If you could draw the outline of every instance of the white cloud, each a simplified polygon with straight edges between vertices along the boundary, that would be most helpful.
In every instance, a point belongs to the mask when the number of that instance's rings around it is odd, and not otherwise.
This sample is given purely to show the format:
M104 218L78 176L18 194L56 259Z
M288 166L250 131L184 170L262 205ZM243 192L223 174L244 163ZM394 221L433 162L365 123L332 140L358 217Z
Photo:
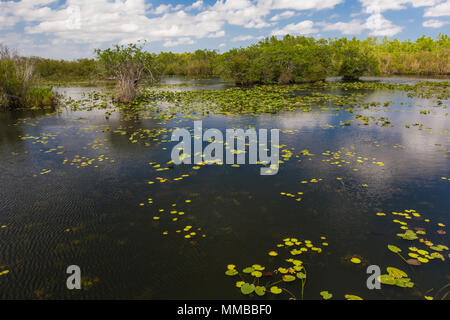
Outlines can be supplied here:
M221 31L218 31L215 33L208 35L207 38L220 38L225 36L226 34L224 30L219 30Z
M54 10L44 19L33 19L37 23L26 26L24 31L29 34L48 34L54 37L71 40L78 43L105 42L120 42L124 39L137 38L151 41L170 41L170 38L188 37L203 38L220 36L223 32L224 20L211 19L205 12L195 15L190 15L182 10L167 12L177 9L158 6L155 12L166 12L159 16L150 18L148 7L143 0L115 0L111 2L107 0L68 0L67 5L79 6L81 15L80 28L71 30L66 22L70 19L69 12L64 7Z
M273 30L271 34L275 36L280 36L288 34L293 35L306 35L316 33L320 30L314 28L314 22L310 20L306 20L295 24L289 24L283 28L279 29Z
M240 36L239 36L232 38L232 41L235 42L241 41L256 40L263 39L265 37L261 36L244 35Z
M348 35L356 35L361 33L365 27L364 26L361 22L360 20L352 20L349 22L339 22L331 24L324 23L323 26L324 26L322 30L325 31L339 31L343 34Z
M203 0L199 0L195 2L190 6L186 8L187 11L192 10L201 10L203 7Z
M443 3L431 8L426 8L424 16L427 17L433 17L450 16L450 0L447 0L447 1Z
M364 27L370 30L370 35L375 36L387 36L389 37L401 32L403 29L402 27L395 25L390 21L384 18L381 14L377 13L370 16L367 20Z
M346 0L191 0L185 5L177 4L178 1L169 1L153 7L147 0L10 0L0 2L0 35L8 31L20 32L13 28L19 23L24 26L23 38L38 40L47 44L58 45L63 49L70 44L83 50L94 46L101 47L115 43L126 43L145 39L151 43L160 42L165 46L188 45L199 39L218 38L224 37L226 24L251 29L268 28L283 20L302 14L300 11L311 10L305 14L312 14L317 10L332 9ZM357 19L349 22L321 23L313 22L312 18L272 30L273 35L295 34L300 35L313 34L317 37L319 31L339 31L343 34L360 34L361 30L368 29L371 35L381 36L385 35L390 36L401 32L402 28L385 19L380 13L387 10L399 10L408 6L419 7L426 7L425 16L434 17L450 15L450 0L385 0L359 0L363 7L365 14L371 14L365 23ZM69 22L74 19L72 7L79 8L80 24L75 28ZM237 39L247 36L232 38L232 41L246 41ZM250 40L260 38L253 36ZM327 16L333 17L332 12Z
M183 44L187 45L194 44L195 42L195 41L188 37L184 37L182 38L178 38L180 39L168 41L163 44L164 47L172 47L177 46Z
M295 15L295 12L291 11L285 11L281 13L274 16L269 20L273 22L278 21L283 19L287 19Z
M342 3L346 0L257 0L260 5L266 6L272 9L282 9L305 10L309 10L313 9L318 10L329 9L333 8L338 4Z
M423 27L434 28L440 28L449 23L450 22L445 21L435 20L426 20L428 21L424 21L422 25Z
M406 5L412 5L413 7L417 7L432 6L442 1L443 0L359 0L363 7L365 12L373 14L374 13L380 13L389 10L401 10L406 8Z
M364 30L368 29L370 35L375 36L387 36L389 37L401 32L403 28L394 24L390 21L384 18L381 14L377 13L369 16L365 23L362 23L361 20L355 19L348 22L339 22L331 24L324 22L316 23L316 26L323 26L322 31L338 31L345 35L356 35L361 34Z

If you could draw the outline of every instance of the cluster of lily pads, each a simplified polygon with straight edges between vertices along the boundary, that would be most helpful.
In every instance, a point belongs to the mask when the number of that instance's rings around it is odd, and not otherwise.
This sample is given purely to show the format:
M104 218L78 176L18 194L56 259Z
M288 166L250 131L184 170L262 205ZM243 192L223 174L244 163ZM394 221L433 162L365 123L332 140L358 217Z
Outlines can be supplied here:
M415 285L414 284L405 272L399 269L392 267L387 267L387 270L388 274L384 274L379 277L379 279L380 283L388 285L394 285L400 287L407 288L411 288Z
M235 282L235 286L240 289L240 292L245 295L250 295L254 293L258 296L263 296L267 293L278 295L285 293L290 299L295 300L299 298L303 299L305 287L307 279L307 271L303 261L293 257L295 257L309 252L322 253L322 248L315 245L309 240L300 240L297 238L285 238L282 243L277 245L278 250L283 249L284 260L278 261L281 257L280 252L273 250L268 252L268 255L272 257L277 261L276 266L271 268L256 264L242 268L240 271L235 265L231 264L227 266L226 275L232 277L238 276L240 280ZM330 299L333 295L327 291L323 291L319 294L325 299ZM329 246L325 241L327 237L321 237L322 242L322 246ZM297 287L292 285L297 283Z
M393 222L399 224L403 232L397 234L398 237L409 242L419 242L415 245L411 245L408 247L409 253L408 252L409 259L406 259L399 253L403 251L399 247L392 245L388 245L389 250L397 254L407 263L411 265L419 265L427 263L431 260L438 260L445 261L445 257L442 253L449 250L448 246L441 244L437 244L426 237L428 236L427 228L420 226L421 227L412 225L422 222L430 226L431 220L427 218L423 218L422 215L413 209L408 209L403 212L392 212L392 215L402 217L406 220L393 219ZM446 231L442 229L446 226L440 222L436 224L439 228L436 232L437 235L445 235ZM386 216L386 213L380 212L382 213L377 213L378 216ZM427 246L427 248L419 248L423 244Z

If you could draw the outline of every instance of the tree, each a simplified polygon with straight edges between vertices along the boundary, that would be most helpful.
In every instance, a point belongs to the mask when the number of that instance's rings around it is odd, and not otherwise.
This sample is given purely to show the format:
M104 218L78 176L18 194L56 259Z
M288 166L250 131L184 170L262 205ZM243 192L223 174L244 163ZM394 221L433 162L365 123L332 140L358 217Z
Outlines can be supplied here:
M338 71L338 75L343 77L343 80L348 81L357 81L363 75L369 72L372 73L378 73L378 61L373 53L373 49L368 42L363 41L359 41L355 38L348 40L344 38L336 41L335 45L336 53L336 59L339 64Z
M116 45L112 48L104 49L106 50L96 49L95 51L97 58L103 66L106 74L113 77L117 82L117 91L114 100L117 102L128 103L136 98L138 85L143 82L154 83L158 81L159 76L154 64L155 56L142 50L144 45L132 44L125 45Z

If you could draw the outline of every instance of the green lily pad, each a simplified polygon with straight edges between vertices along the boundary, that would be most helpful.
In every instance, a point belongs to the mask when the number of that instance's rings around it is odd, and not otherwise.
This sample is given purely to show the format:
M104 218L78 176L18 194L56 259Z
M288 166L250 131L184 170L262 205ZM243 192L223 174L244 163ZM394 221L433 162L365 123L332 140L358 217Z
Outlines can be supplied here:
M396 253L398 253L402 251L401 249L393 245L388 245L388 249L393 252Z
M259 296L264 296L266 291L266 288L263 286L256 286L255 289L255 293Z
M412 288L414 285L414 283L409 280L411 279L407 278L400 278L402 279L397 279L395 285L400 287L407 288Z
M228 276L234 276L238 274L238 271L235 269L231 269L229 270L228 270L224 273Z
M255 291L255 285L253 284L246 283L242 285L241 290L241 291L244 295L248 295Z
M280 294L282 291L282 289L277 287L278 286L274 286L270 288L270 292L274 294Z
M251 272L255 271L252 267L248 267L242 270L244 271L242 272L247 273L253 273Z
M403 271L399 269L392 267L388 267L387 270L389 274L390 275L398 279L400 278L407 277L409 276Z
M386 275L381 275L378 279L379 282L383 284L390 285L394 285L396 284L396 280L393 276L384 274Z
M302 279L306 279L306 274L301 272L298 272L297 275L298 278L304 280Z
M360 297L355 295L347 295L349 294L345 295L345 298L348 300L364 300Z
M262 276L262 272L258 271L254 271L250 274L253 276L259 278Z
M320 292L320 294L323 298L325 300L331 299L333 295L327 291L324 291Z
M283 275L282 279L284 280L282 281L289 282L295 281L296 278L294 276L290 275Z
M407 231L403 234L398 234L396 235L406 240L410 240L410 241L418 239L418 238L415 232L411 230L405 230Z

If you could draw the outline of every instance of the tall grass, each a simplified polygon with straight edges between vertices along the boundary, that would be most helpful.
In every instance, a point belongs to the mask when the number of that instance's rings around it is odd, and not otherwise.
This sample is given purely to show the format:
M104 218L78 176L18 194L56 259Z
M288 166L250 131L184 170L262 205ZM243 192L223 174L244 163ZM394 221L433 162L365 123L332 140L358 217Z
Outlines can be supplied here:
M0 45L0 109L13 109L29 107L36 107L53 106L57 104L58 100L58 96L52 92L51 88L35 88L36 78L33 65L30 60L19 56L16 51L10 50L7 46Z
M450 49L446 53L445 51L433 52L416 52L412 53L408 52L386 53L378 53L377 56L381 73L387 75L446 75L450 74Z

